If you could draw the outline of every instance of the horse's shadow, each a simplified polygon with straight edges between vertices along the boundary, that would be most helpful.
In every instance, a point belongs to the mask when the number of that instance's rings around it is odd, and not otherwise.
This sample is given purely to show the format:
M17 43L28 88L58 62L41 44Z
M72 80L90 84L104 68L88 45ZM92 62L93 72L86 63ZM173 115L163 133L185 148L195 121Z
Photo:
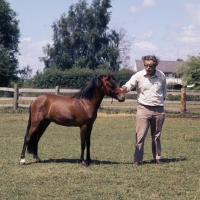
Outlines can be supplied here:
M51 157L51 159L40 161L43 163L55 163L53 162L58 163L73 163L71 164L75 163L80 164L80 160L78 159L66 159L68 158L53 159ZM104 159L104 161L100 160L102 161L98 160L92 160L92 163L96 165L100 165L103 164L107 165L112 164L120 164L120 162L105 161Z
M51 158L47 160L43 160L39 163L67 163L76 164L74 163L80 164L80 160L78 159L73 159L61 158L57 159ZM128 164L133 164L133 162L115 162L103 160L94 160L92 161L94 165L111 165ZM163 161L161 162L167 163L182 162L188 159L184 157L180 157L182 158L166 158L160 159ZM142 161L142 164L150 164L154 163L154 160L146 160ZM28 164L34 163L32 162Z

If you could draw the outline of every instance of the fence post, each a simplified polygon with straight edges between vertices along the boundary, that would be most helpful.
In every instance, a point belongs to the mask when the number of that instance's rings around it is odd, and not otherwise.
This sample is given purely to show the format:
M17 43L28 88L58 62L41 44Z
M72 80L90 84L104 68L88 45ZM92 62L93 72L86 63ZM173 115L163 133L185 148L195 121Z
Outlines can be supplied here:
M18 108L18 93L19 93L18 89L18 85L16 83L14 86L14 110L17 110Z
M59 95L60 91L60 87L58 86L56 86L55 90L55 94L58 95Z
M181 114L185 115L186 111L186 95L185 88L181 88L181 106L180 110Z

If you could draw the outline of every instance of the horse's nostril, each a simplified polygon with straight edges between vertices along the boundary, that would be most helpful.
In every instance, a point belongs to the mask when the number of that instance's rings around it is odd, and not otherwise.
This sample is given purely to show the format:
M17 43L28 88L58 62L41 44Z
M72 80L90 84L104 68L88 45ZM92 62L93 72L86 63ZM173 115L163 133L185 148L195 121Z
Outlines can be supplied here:
M120 102L124 102L125 101L125 97L121 97L121 98L117 100Z

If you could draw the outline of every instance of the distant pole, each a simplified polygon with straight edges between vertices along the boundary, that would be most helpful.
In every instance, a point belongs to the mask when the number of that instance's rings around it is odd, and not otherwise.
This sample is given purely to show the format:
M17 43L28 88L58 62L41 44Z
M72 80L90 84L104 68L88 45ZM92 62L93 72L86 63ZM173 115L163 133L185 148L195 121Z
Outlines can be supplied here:
M19 93L18 89L18 85L16 83L14 86L14 110L17 110L18 108L18 93Z
M58 86L56 86L55 90L55 94L58 95L59 95L60 91L60 87Z
M181 88L181 104L180 111L182 115L185 115L186 111L186 95L185 88Z

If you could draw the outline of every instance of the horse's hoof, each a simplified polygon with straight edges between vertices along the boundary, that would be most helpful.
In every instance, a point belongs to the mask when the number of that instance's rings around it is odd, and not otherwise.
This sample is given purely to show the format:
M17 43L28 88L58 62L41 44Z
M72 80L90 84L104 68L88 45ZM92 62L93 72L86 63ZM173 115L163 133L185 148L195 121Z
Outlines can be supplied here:
M94 166L94 163L93 162L89 162L88 165L89 166Z
M19 163L21 165L25 165L25 159L21 159Z
M84 161L82 161L81 164L82 167L88 167L88 164Z
M34 154L33 158L35 158L35 162L38 163L42 162L40 161L42 160L38 157L40 156L35 156Z

